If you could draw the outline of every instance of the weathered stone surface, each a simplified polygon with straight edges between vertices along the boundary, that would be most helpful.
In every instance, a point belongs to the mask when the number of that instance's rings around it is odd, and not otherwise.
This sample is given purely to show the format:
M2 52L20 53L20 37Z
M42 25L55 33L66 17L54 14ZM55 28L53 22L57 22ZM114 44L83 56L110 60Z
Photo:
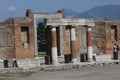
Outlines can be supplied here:
M0 60L0 68L4 68L4 61L2 60Z
M0 23L0 55L1 53L0 58L3 59L3 58L10 59L14 58L18 59L29 58L33 58L34 56L34 40L33 25L33 21L31 17L29 16L32 15L31 12L31 10L29 14L29 11L26 16L28 17L23 17L9 18L4 21L5 22ZM27 31L23 30L25 34L21 35L22 29L24 27L29 29L25 30Z
M96 46L99 51L99 52L111 54L113 53L113 47L114 43L117 43L120 47L120 41L119 37L120 33L119 30L120 26L119 28L120 24L120 22L118 21L97 21L96 19L95 25L92 30L93 30L93 41L96 43L94 45Z
M120 33L119 29L120 23L119 21L109 21L99 20L95 20L95 26L92 27L92 37L93 53L99 54L101 53L108 54L112 54L113 52L113 47L114 43L117 43L120 47L120 36L119 38ZM86 39L86 27L84 26L76 26L76 36L78 44L78 51L79 55L81 53L85 53L87 52ZM69 43L70 39L70 31L69 26L64 26L62 30L64 31L61 31L63 35L64 36L60 38L63 38L63 46L64 52L62 53L66 54L71 53L70 46L71 44Z
M25 59L21 60L17 60L18 63L18 67L23 68L29 68L40 67L40 59Z
M30 72L43 71L41 70L48 71L62 70L71 69L76 69L89 67L96 66L103 66L109 64L113 64L120 63L120 61L118 60L114 61L110 60L112 61L102 61L98 62L100 61L96 62L87 62L74 64L70 63L69 64L65 64L55 65L57 66L53 65L44 65L37 67L39 66L33 67L29 67L31 66L24 68L26 67L18 68L20 67L16 68L0 68L0 73L10 73L25 72Z
M110 61L112 60L112 55L110 54L103 54L101 55L97 55L96 57L96 61L107 61L105 62Z
M26 17L22 17L10 18L6 19L5 21L0 23L0 58L6 58L10 59L14 58L18 59L29 58L33 58L35 55L35 48L34 43L35 45L34 34L35 34L33 30L34 30L33 25L33 14L31 10L27 10L26 15ZM87 52L86 39L86 28L84 25L94 26L93 25L94 20L84 19L66 19L64 15L64 11L60 11L57 13L33 13L35 14L34 17L35 19L39 17L40 18L52 18L53 21L53 17L54 18L60 18L58 19L54 19L54 21L58 22L59 23L65 21L67 24L69 21L70 24L60 26L61 28L57 30L57 41L58 53L63 54L71 54L71 50L70 35L70 25L75 25L76 22L79 26L76 26L76 32L77 44L77 48L78 54ZM93 52L97 54L102 53L107 53L111 54L113 51L113 44L116 43L120 46L120 30L119 32L120 26L120 21L111 21L99 20L95 20L95 25L96 26L92 27L92 34ZM49 39L47 47L48 47L47 52L48 54L51 53L51 38L50 26L48 26L49 30L48 31L48 39ZM26 30L25 32L21 33L21 27L28 27L28 31ZM49 19L48 19L49 22L54 22ZM74 24L71 23L71 22L74 22ZM60 31L61 30L63 31Z

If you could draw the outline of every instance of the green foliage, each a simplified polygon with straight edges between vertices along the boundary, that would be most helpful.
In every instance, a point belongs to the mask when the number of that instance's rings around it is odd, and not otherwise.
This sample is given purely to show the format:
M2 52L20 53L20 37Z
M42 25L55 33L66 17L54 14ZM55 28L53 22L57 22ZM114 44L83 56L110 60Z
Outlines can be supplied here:
M38 41L45 40L46 39L45 32L45 24L41 22L38 24L37 31L37 37Z

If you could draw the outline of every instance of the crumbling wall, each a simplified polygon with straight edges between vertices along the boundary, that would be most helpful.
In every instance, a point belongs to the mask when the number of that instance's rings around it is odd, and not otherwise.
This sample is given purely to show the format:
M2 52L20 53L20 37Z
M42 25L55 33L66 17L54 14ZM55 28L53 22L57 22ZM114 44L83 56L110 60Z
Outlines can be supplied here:
M103 53L104 54L112 54L113 52L113 47L114 43L117 43L120 47L120 30L119 32L120 28L120 22L118 21L109 21L99 20L95 20L95 26L92 27L92 39L93 49L93 53L99 54ZM87 53L86 34L86 28L83 26L76 26L76 36L78 44L78 54L83 53ZM64 53L66 52L68 53L72 52L70 50L70 42L69 44L70 40L69 41L70 37L70 31L69 27L67 30L64 26L63 29L63 38L64 42L63 40L64 46L63 45L64 49L63 47L64 51Z
M106 20L106 26L105 24L106 28L106 53L113 53L113 46L116 42L120 47L120 35L119 37L120 33L119 31L120 29L120 22L118 21L109 21L107 22Z
M7 20L1 23L0 24L0 43L1 41L0 46L0 58L2 59L7 58L8 59L9 58L13 58L15 56L14 53L14 40L13 35L14 37L13 30L14 32L13 24L13 20L11 19L8 20L7 18ZM8 57L8 56L9 56L10 57Z
M5 20L6 21L0 23L0 59L5 59L3 58L11 59L15 58L18 59L29 58L33 58L34 56L34 39L33 24L32 15L30 10L27 10L26 16L28 17L23 17L9 18Z
M5 58L5 57L6 49L5 51L6 44L6 40L5 33L5 29L4 25L0 25L0 58L3 58L1 59Z
M63 45L64 49L63 47L64 51L64 54L71 54L71 50L70 52L71 49L70 44L70 29L69 28L71 27L67 26L63 26Z
M87 47L86 34L86 27L82 26L76 26L76 36L78 44L78 52L79 54L83 53L87 53Z
M93 38L93 51L97 53L106 53L104 54L108 53L106 54L112 54L113 52L113 47L114 43L117 43L120 47L120 36L119 38L120 32L119 33L120 27L120 22L118 21L108 21L96 20L95 23L95 25L92 30Z
M18 18L14 19L15 23L14 21L15 25L14 24L15 32L14 30L15 38L15 46L16 50L15 48L16 58L20 59L23 58L33 58L34 56L34 39L33 35L34 35L33 29L33 25L32 20L31 18Z
M93 37L92 35L93 39L92 38L93 42L92 40L93 43L93 52L98 54L101 53L105 53L106 49L106 31L105 22L103 21L95 21L95 25L92 29L92 33Z

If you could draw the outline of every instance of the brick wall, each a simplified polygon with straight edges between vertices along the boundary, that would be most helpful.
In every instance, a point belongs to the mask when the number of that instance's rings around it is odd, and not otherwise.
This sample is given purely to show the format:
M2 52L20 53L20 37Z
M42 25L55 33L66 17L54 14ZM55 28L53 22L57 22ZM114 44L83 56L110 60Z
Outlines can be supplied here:
M19 59L29 58L33 58L34 56L34 36L33 25L33 21L31 15L32 17L32 11L28 10L27 9L26 16L27 17L23 17L9 18L4 21L5 22L0 23L1 27L3 26L4 33L1 36L5 35L4 36L4 44L3 46L3 42L0 47L0 51L4 53L4 55L2 55L4 56L0 55L1 56L0 58L3 59L5 58L10 59L14 58ZM24 29L22 34L22 28L23 28L27 29L26 33ZM23 40L26 42L22 43L22 41ZM22 36L23 33L23 38ZM26 40L27 38L27 42Z
M113 52L113 47L114 43L117 43L120 47L120 36L119 38L120 32L119 33L120 27L120 22L118 21L97 21L96 20L95 25L93 28L93 36L95 43L94 45L96 45L99 51L103 53L105 53L112 54Z

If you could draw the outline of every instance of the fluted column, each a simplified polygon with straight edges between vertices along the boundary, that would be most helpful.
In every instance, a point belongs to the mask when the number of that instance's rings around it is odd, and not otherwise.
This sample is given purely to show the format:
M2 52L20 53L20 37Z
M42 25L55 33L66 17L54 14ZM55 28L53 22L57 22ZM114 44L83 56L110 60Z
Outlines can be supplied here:
M91 27L87 27L87 50L88 60L89 62L93 61L93 56L92 43L92 32L90 31L92 31Z
M75 63L77 62L77 44L75 32L75 27L72 26L70 32L71 37L70 35L71 41L71 50L72 58L72 62Z
M51 47L52 55L52 63L55 65L59 64L58 63L57 48L57 42L56 31L56 27L52 27L51 30L52 42L52 49Z

